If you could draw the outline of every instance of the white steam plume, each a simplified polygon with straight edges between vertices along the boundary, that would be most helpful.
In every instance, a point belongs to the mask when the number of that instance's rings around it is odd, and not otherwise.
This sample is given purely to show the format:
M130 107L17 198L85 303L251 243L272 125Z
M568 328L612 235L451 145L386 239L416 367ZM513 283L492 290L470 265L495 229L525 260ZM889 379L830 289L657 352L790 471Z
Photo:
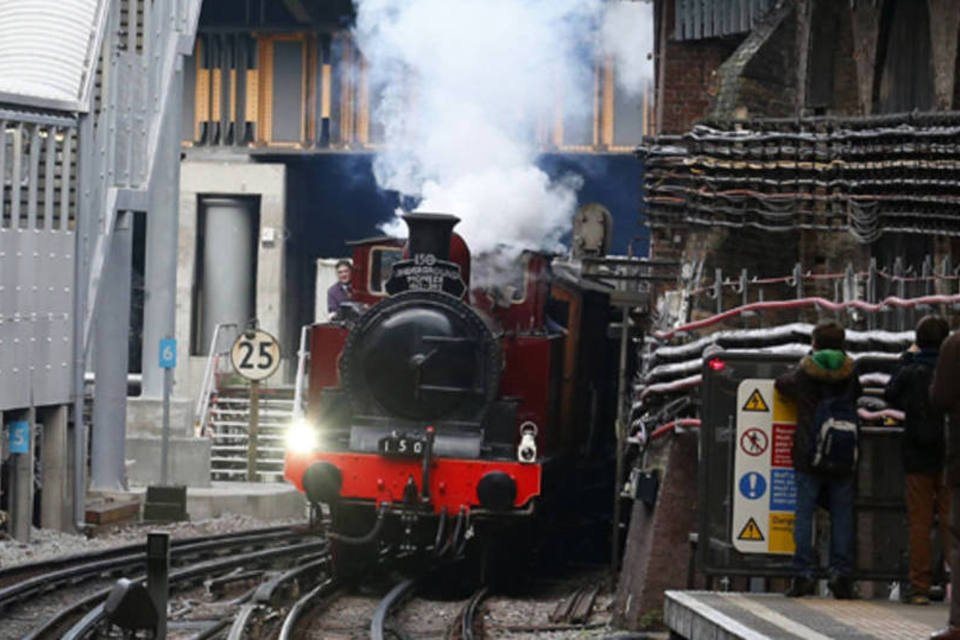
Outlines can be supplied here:
M631 97L636 97L642 94L653 74L652 54L654 45L653 16L653 2L634 0L613 0L607 4L601 31L601 40L604 52L613 57L616 83L618 87Z
M383 129L385 142L373 165L379 186L421 199L418 210L453 213L463 219L457 230L466 238L474 252L487 252L505 244L554 249L570 224L582 180L572 175L553 182L534 163L548 126L554 121L556 105L562 103L565 117L588 118L593 108L593 68L605 5L604 0L355 0L357 12L355 38L367 61L373 95L381 96L373 117ZM398 235L405 233L404 225L396 219L385 229Z

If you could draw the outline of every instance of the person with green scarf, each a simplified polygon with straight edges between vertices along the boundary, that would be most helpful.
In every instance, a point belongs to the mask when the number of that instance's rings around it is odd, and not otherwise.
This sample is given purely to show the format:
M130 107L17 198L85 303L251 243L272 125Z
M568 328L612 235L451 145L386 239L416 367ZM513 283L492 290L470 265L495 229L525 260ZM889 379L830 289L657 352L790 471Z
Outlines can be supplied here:
M828 472L814 466L817 433L821 426L816 424L816 416L822 401L833 398L847 398L854 412L862 391L853 360L844 350L845 329L836 322L826 322L816 326L812 333L812 353L804 357L799 364L776 380L775 387L782 395L796 403L797 419L792 451L796 490L796 513L794 527L795 550L793 564L795 576L786 595L796 597L815 594L816 570L813 543L813 516L821 493L825 493L831 522L829 589L838 600L854 597L851 575L853 568L853 535L854 469Z

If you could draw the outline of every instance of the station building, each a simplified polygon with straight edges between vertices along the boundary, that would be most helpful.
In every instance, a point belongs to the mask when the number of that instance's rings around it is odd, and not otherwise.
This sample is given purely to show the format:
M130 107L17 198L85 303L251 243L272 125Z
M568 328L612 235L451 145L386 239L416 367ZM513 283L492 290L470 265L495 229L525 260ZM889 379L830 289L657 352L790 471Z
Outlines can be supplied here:
M386 138L376 116L382 97L371 82L368 66L351 33L352 3L344 2L245 0L208 0L203 3L195 46L183 64L176 335L182 356L176 372L175 422L186 436L207 426L201 406L230 368L222 356L210 374L211 361L227 347L231 333L252 319L278 339L285 361L279 373L264 383L282 395L295 381L301 327L327 317L323 292L334 280L334 260L349 255L348 241L382 235L377 225L391 219L400 202L398 195L378 188L371 171L374 157ZM628 96L617 86L612 58L593 65L593 95L583 97L593 107L587 115L566 114L559 94L553 119L538 124L541 168L554 178L572 171L585 179L578 195L580 204L599 203L611 212L614 222L614 253L646 252L646 233L639 223L640 165L632 151L653 122L649 97ZM132 417L132 437L136 435L156 413L152 410ZM132 320L134 341L139 331L136 314ZM230 325L214 340L217 325ZM134 255L134 270L141 268Z

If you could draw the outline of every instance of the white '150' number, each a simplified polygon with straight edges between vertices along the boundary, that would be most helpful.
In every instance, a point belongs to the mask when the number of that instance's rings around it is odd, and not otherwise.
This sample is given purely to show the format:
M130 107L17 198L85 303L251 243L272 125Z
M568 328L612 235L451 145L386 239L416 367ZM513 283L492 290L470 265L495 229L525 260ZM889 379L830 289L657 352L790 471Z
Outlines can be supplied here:
M396 442L397 452L403 454L410 452L412 449L412 453L420 455L423 451L423 443L419 441L414 441L411 443L406 439L400 439L395 441L387 440L384 443L384 452L390 452L392 442Z

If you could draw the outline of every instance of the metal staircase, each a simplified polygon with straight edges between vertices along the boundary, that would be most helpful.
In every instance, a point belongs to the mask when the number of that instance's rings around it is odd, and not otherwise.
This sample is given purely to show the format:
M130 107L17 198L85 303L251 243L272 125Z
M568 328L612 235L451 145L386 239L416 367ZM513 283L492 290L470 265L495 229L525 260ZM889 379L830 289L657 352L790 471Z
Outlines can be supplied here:
M210 404L207 432L212 441L211 454L211 479L232 481L249 480L247 467L248 457L250 413L250 386L237 386L219 389ZM294 387L260 388L256 470L259 481L278 482L283 480L284 441L287 427L293 418L294 396Z
M239 327L231 322L216 326L212 337L200 392L194 412L196 436L209 438L211 442L211 480L241 481L249 480L248 463L251 393L250 384L233 371L229 356L230 348L238 334ZM286 430L295 417L294 407L298 399L293 386L281 385L268 387L261 386L259 390L256 468L257 481L276 482L283 480L283 465Z

